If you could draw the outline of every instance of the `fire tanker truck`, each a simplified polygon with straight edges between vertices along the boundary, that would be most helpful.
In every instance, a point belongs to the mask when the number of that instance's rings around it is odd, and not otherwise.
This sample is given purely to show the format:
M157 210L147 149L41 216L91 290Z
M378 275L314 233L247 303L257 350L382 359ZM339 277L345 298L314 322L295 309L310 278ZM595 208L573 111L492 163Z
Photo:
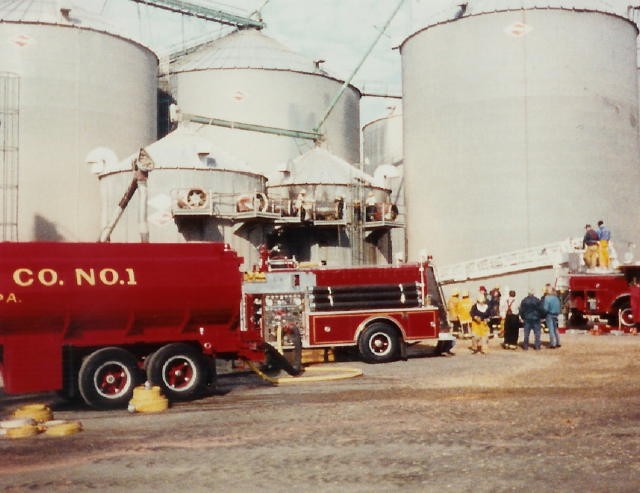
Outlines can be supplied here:
M248 273L245 283L239 268L242 259L224 243L161 244L63 243L0 243L0 366L6 394L56 391L68 398L80 396L87 404L99 408L126 407L135 386L146 380L159 387L171 399L188 399L215 381L215 358L253 361L268 365L278 360L284 369L294 374L300 371L301 348L354 346L368 362L384 362L404 357L408 343L442 337L437 347L447 350L452 343L447 334L440 335L440 309L423 301L436 298L438 292L426 293L434 272L429 264L408 264L384 267L283 269L277 271Z

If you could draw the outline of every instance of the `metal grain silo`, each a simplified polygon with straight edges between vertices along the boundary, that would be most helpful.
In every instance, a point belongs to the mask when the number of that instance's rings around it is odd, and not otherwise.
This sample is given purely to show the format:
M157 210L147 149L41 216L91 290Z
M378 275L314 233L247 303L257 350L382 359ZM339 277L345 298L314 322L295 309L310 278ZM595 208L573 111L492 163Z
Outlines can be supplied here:
M275 221L274 236L270 242L278 245L297 260L332 265L353 265L390 262L389 230L396 226L397 210L390 201L389 191L375 182L374 178L324 149L316 147L289 162L269 178L267 189L271 206L281 217Z
M498 0L491 2L469 2L454 15L426 22L401 42L403 81L404 148L409 256L415 258L422 248L433 254L440 265L535 246L582 234L585 223L604 219L614 231L614 240L621 250L626 241L637 241L640 172L638 136L638 91L635 54L638 29L622 12L611 8L611 2L573 1Z
M372 121L364 125L362 130L363 136L363 154L364 170L366 173L373 174L376 168L381 165L400 165L403 160L403 145L402 112L398 107L393 107L387 116Z
M171 92L182 112L232 121L293 130L311 131L317 126L343 84L320 68L320 62L315 63L290 50L278 42L255 29L243 29L203 45L174 60L164 72ZM213 142L224 142L225 148L245 161L258 171L267 174L276 170L277 165L314 147L314 141L208 125L203 134ZM359 162L359 107L360 91L349 85L323 126L322 132L325 136L322 146L332 153L350 162Z
M363 151L364 171L374 176L378 182L390 190L391 200L398 208L400 220L404 222L405 208L405 193L403 161L402 113L398 107L392 107L388 116L373 121L363 126ZM392 229L390 238L391 242L392 255L393 259L406 259L406 236L404 227Z
M26 2L1 2L0 15L0 86L8 81L20 89L10 98L0 98L0 115L11 115L12 136L2 141L3 153L11 152L13 165L3 159L2 166L15 168L16 174L4 185L14 190L17 240L95 240L99 233L100 206L97 182L85 164L85 157L95 147L107 145L121 156L154 140L156 128L157 59L150 49L116 34L100 20L67 1L39 0Z
M163 138L145 147L143 153L155 164L149 173L144 194L135 195L110 236L113 241L131 242L140 241L141 222L145 220L151 242L215 241L229 243L244 259L246 269L259 260L257 247L265 241L265 227L271 223L273 217L265 212L268 205L265 191L266 177L251 171L246 164L200 136L200 129L193 125L182 125ZM102 198L104 226L132 181L132 163L141 153L136 152L113 167L100 170L99 178Z

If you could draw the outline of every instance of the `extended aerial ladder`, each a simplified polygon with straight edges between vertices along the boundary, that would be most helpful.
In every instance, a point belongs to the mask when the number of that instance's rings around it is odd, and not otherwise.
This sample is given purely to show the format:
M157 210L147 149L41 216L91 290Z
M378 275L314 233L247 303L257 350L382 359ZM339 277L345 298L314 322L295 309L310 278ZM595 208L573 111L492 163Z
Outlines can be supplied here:
M456 284L474 280L488 279L506 275L553 268L557 270L564 267L570 267L574 268L573 263L580 263L576 258L581 251L582 243L581 239L568 239L561 241L471 260L439 267L437 273L440 285Z

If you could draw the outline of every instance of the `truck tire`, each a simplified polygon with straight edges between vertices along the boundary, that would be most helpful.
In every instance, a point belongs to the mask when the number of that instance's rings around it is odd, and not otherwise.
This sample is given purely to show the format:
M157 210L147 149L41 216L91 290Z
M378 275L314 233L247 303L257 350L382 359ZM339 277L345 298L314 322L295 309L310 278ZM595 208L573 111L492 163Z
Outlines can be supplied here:
M147 375L149 382L160 387L165 396L172 400L184 400L192 398L200 392L208 380L207 366L202 355L196 348L184 343L173 343L164 346L157 351L147 360Z
M358 343L358 348L361 355L364 360L371 363L382 363L392 361L397 359L399 354L400 344L399 338L396 329L385 323L381 322L375 322L365 329L360 336Z
M78 386L81 396L87 404L93 407L105 409L125 408L133 394L133 390L141 381L140 375L135 357L129 352L121 348L109 347L98 350L86 357L81 366L78 375Z

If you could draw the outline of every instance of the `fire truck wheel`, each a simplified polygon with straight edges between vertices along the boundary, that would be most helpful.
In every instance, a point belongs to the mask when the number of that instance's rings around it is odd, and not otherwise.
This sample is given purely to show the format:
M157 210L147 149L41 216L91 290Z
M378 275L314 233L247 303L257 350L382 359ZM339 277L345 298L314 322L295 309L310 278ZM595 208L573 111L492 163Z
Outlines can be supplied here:
M622 326L631 327L635 326L635 322L633 316L631 308L627 306L621 308L619 319Z
M140 375L135 357L129 352L121 348L109 347L98 350L86 357L80 368L78 376L78 386L82 397L86 403L93 407L109 409L126 407L133 394L133 390L141 381Z
M399 341L396 329L387 324L380 322L375 322L365 329L359 338L358 347L361 354L364 360L371 363L380 363L392 361L397 359L399 351Z
M190 345L182 343L174 343L163 346L148 359L146 367L148 379L152 384L160 387L165 396L172 400L182 400L192 398L201 390L208 380L206 364L200 352Z

